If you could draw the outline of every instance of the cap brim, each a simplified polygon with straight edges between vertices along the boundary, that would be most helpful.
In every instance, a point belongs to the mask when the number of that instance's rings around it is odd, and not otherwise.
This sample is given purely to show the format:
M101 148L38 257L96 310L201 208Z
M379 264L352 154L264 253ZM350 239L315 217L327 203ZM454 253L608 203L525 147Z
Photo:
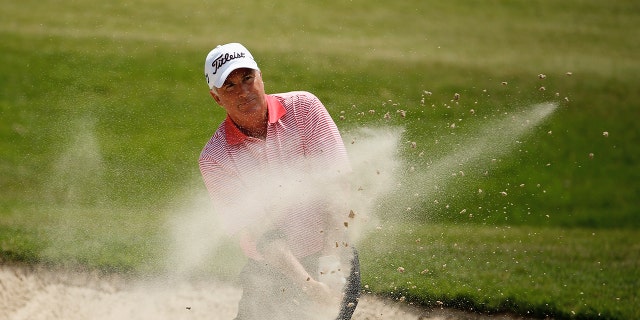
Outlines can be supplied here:
M237 69L244 68L248 68L260 71L258 67L256 62L251 60L238 60L233 62L222 72L221 76L212 84L217 88L221 88L226 80L230 73Z

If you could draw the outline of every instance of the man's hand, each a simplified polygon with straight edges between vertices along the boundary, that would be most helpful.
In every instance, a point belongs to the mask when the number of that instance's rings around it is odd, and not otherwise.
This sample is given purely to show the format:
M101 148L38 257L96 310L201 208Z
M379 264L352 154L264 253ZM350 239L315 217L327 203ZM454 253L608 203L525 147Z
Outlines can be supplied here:
M332 290L337 291L341 291L346 283L345 270L343 270L341 262L339 257L335 255L327 255L319 258L318 265L318 281L319 281L329 286Z
M341 296L341 292L339 291L333 290L327 285L323 283L316 280L310 278L305 283L302 288L305 293L314 301L320 304L336 304L340 302Z

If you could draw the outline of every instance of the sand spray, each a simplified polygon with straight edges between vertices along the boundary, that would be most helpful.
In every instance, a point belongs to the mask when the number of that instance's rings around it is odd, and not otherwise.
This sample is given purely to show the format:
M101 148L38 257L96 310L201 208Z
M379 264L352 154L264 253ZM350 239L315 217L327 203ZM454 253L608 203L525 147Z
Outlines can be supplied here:
M363 127L343 134L352 167L350 184L349 207L352 214L349 219L345 219L353 246L358 246L358 241L385 222L389 208L399 213L426 199L433 198L441 190L445 189L448 182L465 170L475 170L491 159L509 153L525 135L529 133L556 109L557 103L542 103L524 107L521 111L508 113L485 122L476 132L457 144L456 150L439 153L441 157L419 162L422 166L414 165L402 157L402 148L413 148L412 144L407 142L402 127ZM199 194L193 202L194 206L172 223L174 249L169 258L176 272L186 274L203 267L203 263L212 263L209 259L225 261L225 256L212 256L217 246L223 242L224 231L218 229L214 210L209 205L204 194ZM284 203L298 201L301 197L310 199L317 197L340 198L344 196L341 189L322 188L314 184L303 185L299 183L298 175L292 174L287 177L262 177L268 180L278 180L278 184L295 186L291 188L279 188L280 198ZM335 315L314 313L320 319L332 319ZM255 205L262 206L262 201L255 201ZM447 151L447 145L440 147Z
M486 120L471 134L454 146L439 145L437 152L426 151L415 156L421 159L406 159L406 148L415 148L420 142L408 141L402 126L364 127L347 131L343 135L352 167L349 196L349 210L354 214L345 218L352 245L356 245L371 231L383 224L388 214L402 212L424 200L442 196L441 192L454 177L462 175L464 171L476 169L485 162L510 152L519 141L556 110L557 103L542 103L523 107L517 112L512 112ZM121 288L129 293L119 298L109 294L93 304L92 310L114 310L125 305L130 306L120 312L128 312L140 319L148 319L144 314L159 316L156 303L181 292L180 288L196 280L218 281L220 273L235 286L233 281L244 260L220 226L214 207L199 177L194 177L194 182L175 194L178 199L168 208L163 227L166 233L162 257L149 257L165 261L166 275L157 275L143 282L127 283ZM48 186L57 202L72 204L63 207L72 208L77 204L100 206L101 199L87 199L87 194L94 194L105 171L100 145L95 132L95 120L85 117L76 121L69 133L69 140L54 163L54 177ZM280 199L285 203L318 197L344 198L344 190L320 187L313 184L300 184L297 173L286 178L278 177L277 184L295 186L281 189ZM76 228L85 229L88 222L65 221L68 217L61 215L58 223L49 230L60 228L52 233L52 252L58 252L61 247L77 245L82 242ZM225 297L211 297L212 301L224 298L239 299L239 290ZM118 237L117 223L115 228L101 235L105 237ZM330 319L334 316L332 312L314 314L319 319ZM146 297L134 305L126 304L138 295ZM185 310L189 310L188 301L180 300ZM225 294L206 290L200 294ZM226 312L233 315L235 306L230 306ZM257 206L261 201L254 201Z

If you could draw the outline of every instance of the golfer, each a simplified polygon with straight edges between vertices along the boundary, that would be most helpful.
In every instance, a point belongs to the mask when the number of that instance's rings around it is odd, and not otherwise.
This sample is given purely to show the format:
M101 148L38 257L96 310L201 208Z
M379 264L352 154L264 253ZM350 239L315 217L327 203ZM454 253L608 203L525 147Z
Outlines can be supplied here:
M320 100L311 93L300 91L266 95L261 72L251 53L242 44L231 43L217 46L206 56L204 72L211 96L226 112L226 117L206 144L199 158L199 167L223 229L237 239L248 261L239 276L243 291L236 319L350 319L357 304L360 291L359 264L356 251L349 243L347 233L350 212L346 197L349 188L346 177L350 171L349 161L338 129Z

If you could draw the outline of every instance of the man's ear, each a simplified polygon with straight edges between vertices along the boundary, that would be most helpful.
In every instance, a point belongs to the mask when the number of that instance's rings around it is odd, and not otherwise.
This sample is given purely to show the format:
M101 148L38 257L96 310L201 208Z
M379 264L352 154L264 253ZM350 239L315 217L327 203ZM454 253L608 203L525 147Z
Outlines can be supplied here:
M212 90L209 91L209 92L212 97L216 102L216 103L220 104L220 99L218 95Z

